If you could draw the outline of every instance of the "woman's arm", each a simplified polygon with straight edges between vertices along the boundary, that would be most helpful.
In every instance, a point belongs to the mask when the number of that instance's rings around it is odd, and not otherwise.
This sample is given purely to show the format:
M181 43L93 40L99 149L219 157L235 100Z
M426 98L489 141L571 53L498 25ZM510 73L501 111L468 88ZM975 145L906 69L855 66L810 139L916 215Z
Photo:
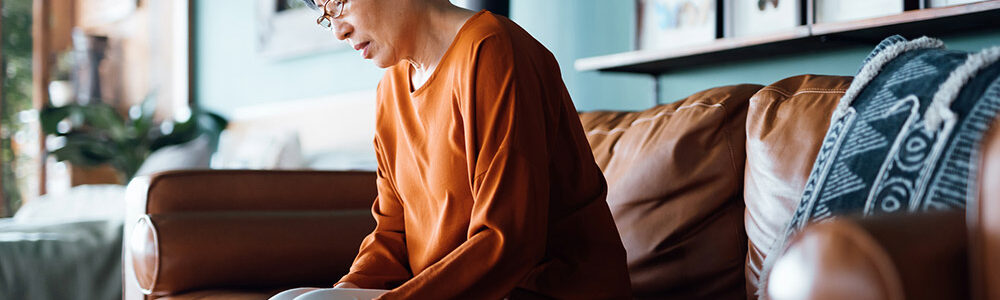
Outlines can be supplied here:
M349 273L340 280L336 285L349 284L356 288L377 289L390 289L413 277L409 267L405 244L403 209L393 184L391 174L387 174L383 168L385 164L381 148L377 136L374 141L378 161L377 182L378 195L372 207L372 212L377 224L375 230L365 238Z

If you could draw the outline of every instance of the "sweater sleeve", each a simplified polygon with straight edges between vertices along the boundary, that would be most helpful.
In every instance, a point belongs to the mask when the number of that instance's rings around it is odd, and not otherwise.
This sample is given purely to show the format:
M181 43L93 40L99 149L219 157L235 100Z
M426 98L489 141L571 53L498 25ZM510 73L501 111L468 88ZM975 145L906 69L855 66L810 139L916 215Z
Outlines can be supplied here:
M381 299L499 299L510 293L542 259L546 245L549 198L548 179L548 156L546 148L546 128L540 88L534 71L518 72L511 43L506 37L491 35L480 41L471 59L472 65L468 84L472 99L460 99L463 109L468 165L473 176L470 180L474 199L466 241L446 256L398 288L382 296Z
M377 181L377 187L378 195L372 207L372 212L377 224L375 229L363 241L358 255L354 261L348 274L341 278L338 284L342 282L349 282L357 285L362 288L377 289L391 289L412 277L406 254L403 209L391 180L392 176L383 169L384 156L377 137L375 141L376 155L378 160Z

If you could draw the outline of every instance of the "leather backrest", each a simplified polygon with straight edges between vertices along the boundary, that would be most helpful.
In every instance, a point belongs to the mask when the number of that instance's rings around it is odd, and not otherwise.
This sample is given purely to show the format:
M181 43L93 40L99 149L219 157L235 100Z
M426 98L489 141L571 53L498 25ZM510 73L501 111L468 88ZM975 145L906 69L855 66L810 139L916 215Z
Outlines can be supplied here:
M773 249L785 233L786 227L799 201L813 164L829 125L831 114L850 84L852 77L809 75L802 75L784 79L760 89L750 100L746 125L746 158L744 199L746 207L745 226L749 242L746 266L747 293L752 296L758 288L763 261L768 254L779 249Z
M990 130L986 133L982 142L982 151L979 169L979 186L978 199L970 203L969 209L972 233L971 259L973 270L972 280L974 292L978 299L1000 299L1000 183L1000 139L1000 118L993 122Z
M743 209L742 192L746 109L748 100L761 86L755 85L735 85L702 91L680 101L639 112L588 112L580 115L597 162L607 178L609 190L607 199L627 252L629 268L635 298L708 299L728 299L744 297L743 265L747 241L742 227Z

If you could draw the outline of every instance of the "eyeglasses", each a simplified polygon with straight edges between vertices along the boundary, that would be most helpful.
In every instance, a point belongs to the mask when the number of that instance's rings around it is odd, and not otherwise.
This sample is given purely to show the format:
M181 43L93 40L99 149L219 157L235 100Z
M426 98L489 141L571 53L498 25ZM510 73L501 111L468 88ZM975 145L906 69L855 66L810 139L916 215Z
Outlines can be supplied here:
M341 17L343 13L346 1L347 0L328 0L322 7L323 11L323 15L317 19L317 24L326 29L332 29L332 20ZM333 7L331 8L330 4L333 4Z

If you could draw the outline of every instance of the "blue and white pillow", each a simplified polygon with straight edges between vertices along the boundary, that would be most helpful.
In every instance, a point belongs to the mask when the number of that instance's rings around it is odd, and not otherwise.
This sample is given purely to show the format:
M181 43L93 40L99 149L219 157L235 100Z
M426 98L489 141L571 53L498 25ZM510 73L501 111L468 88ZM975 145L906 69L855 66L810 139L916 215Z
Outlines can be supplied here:
M987 127L1000 109L1000 46L974 53L946 50L940 40L924 37L910 41L894 35L881 42L867 59L837 107L797 209L789 225L787 235L792 234L812 222L821 221L837 215L858 214L867 216L884 214L940 210L964 209L975 178L971 178L972 158Z

